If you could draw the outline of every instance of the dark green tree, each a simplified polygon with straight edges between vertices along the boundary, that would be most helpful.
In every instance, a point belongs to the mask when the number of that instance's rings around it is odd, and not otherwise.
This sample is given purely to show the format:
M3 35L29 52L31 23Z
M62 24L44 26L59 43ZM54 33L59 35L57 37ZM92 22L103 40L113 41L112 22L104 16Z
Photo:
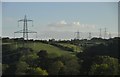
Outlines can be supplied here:
M64 65L61 61L57 61L52 64L51 65L49 68L49 70L48 70L50 75L59 75L59 73L64 66Z
M25 75L27 70L29 67L29 66L26 62L20 61L19 61L16 66L17 70L16 68L16 75Z
M94 59L92 66L91 64L91 68L89 74L96 75L117 75L119 71L118 70L118 59L108 56L98 56L94 58L95 60Z
M43 70L39 67L35 68L29 68L27 71L27 75L48 75L47 71L45 70Z

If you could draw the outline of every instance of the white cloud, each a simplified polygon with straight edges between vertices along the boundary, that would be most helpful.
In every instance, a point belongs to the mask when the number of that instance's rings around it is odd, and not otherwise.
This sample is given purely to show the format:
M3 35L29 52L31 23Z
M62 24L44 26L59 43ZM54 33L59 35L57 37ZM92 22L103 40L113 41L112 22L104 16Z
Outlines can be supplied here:
M96 25L90 24L82 24L78 21L69 22L69 23L64 20L54 23L51 23L47 25L49 28L49 30L56 31L72 31L73 32L77 30L85 32L90 31L95 31L96 27Z
M67 22L63 20L57 23L63 25L67 24Z
M65 27L68 23L64 20L57 22L48 24L48 27Z
M80 22L73 22L74 25L80 25Z

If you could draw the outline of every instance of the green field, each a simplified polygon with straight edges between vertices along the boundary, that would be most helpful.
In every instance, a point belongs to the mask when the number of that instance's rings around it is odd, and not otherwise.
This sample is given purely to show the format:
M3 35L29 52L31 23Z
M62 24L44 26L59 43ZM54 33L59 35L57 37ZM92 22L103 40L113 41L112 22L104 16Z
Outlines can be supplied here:
M66 47L73 48L75 52L81 52L81 48L78 46L72 44L64 43L58 43L61 45Z
M52 45L39 42L30 42L32 43L28 43L27 42L26 47L32 48L36 53L40 51L41 50L46 50L48 53L49 54L54 57L60 56L63 55L74 55L74 53L69 51L66 51ZM10 45L12 49L15 49L19 47L22 47L22 44L18 43L11 43L11 45Z

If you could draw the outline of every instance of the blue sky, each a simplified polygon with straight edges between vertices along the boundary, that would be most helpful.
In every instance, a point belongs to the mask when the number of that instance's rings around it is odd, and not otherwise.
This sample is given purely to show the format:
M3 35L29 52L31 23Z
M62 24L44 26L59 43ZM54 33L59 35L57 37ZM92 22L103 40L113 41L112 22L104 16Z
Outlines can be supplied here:
M3 27L2 25L3 34L1 35L6 36L13 37L13 34L14 32L22 29L22 25L21 23L19 28L17 25L18 25L17 22L18 20L23 18L26 13L28 19L33 19L34 21L34 27L31 27L31 25L29 22L29 29L33 30L38 32L38 38L43 39L55 38L56 39L68 39L73 38L75 37L74 32L78 31L78 30L83 33L86 33L86 34L82 34L85 35L80 37L87 38L88 35L87 34L87 32L92 32L93 34L93 36L98 36L99 28L102 28L103 31L106 26L108 33L110 32L114 36L116 36L118 31L118 3L116 2L60 2L46 2L48 3L42 2L3 2L2 7ZM18 37L22 36L19 34L15 36ZM30 35L31 38L35 36L34 34L32 35Z
M9 2L118 2L120 0L2 0L0 1Z

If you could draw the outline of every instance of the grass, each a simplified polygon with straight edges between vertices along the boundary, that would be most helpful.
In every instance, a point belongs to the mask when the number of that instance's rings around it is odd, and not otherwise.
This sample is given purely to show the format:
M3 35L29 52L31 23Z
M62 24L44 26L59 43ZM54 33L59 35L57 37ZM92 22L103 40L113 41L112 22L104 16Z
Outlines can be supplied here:
M73 48L75 52L80 52L81 51L80 47L72 44L64 43L58 43L61 45L66 47Z
M33 49L36 53L40 51L41 50L45 50L49 53L47 54L50 54L50 56L55 57L61 56L62 55L75 55L73 53L71 54L71 52L70 51L66 51L54 46L49 44L45 44L40 42L30 42L32 43L27 43L26 46ZM18 43L15 43L11 45L13 48L14 49L20 47L22 47L22 44Z

